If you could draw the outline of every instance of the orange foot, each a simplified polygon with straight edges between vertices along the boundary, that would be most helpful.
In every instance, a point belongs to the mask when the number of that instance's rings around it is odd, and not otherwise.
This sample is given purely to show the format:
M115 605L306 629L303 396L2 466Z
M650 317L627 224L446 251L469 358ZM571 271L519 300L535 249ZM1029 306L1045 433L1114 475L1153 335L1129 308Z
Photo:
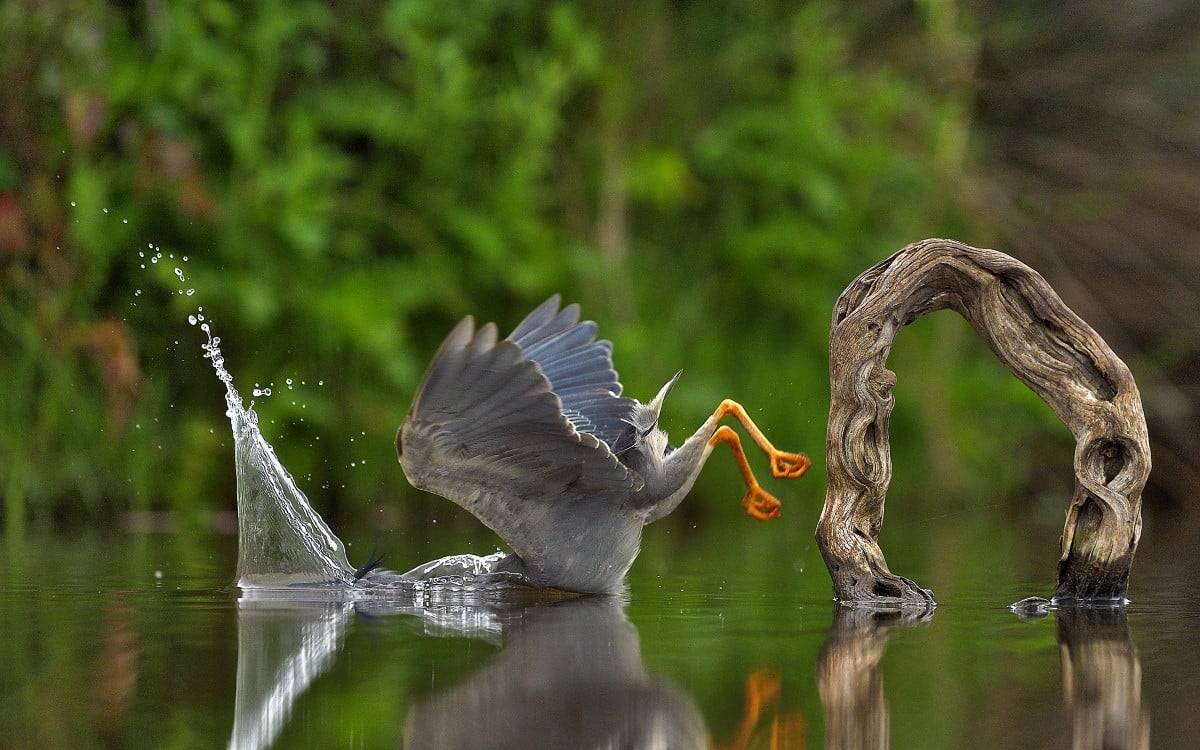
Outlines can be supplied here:
M770 455L773 477L794 479L803 476L811 466L811 462L807 455L780 451L776 451Z
M742 502L743 507L749 516L765 522L779 517L781 502L757 485L749 488Z

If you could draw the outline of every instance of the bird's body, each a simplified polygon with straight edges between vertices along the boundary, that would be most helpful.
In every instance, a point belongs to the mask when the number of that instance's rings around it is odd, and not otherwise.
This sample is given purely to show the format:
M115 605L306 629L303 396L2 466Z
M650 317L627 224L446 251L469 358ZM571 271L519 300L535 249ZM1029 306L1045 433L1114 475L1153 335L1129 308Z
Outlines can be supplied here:
M597 340L594 322L580 322L577 304L560 310L557 294L530 313L507 338L499 341L493 323L476 330L469 316L451 331L432 361L397 436L397 451L405 474L414 486L442 495L471 512L506 541L514 551L497 569L520 573L536 585L580 592L616 591L638 553L643 526L670 513L688 493L716 442L737 443L736 433L715 423L728 413L750 422L738 405L728 401L677 450L657 426L660 409L678 374L647 404L623 397L611 359L611 343ZM738 445L734 452L751 488L745 503L753 516L772 517L779 504L755 483ZM800 476L808 467L807 457L770 450L776 476ZM754 428L750 432L761 446L766 442Z

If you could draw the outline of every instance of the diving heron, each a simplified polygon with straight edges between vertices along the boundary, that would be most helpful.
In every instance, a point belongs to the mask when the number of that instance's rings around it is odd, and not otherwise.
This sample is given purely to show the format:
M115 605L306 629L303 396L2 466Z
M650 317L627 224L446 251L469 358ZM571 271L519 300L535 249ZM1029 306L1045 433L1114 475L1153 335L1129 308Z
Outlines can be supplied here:
M806 455L775 450L739 404L727 398L680 447L672 447L658 423L663 403L682 372L676 373L647 404L620 395L622 388L611 361L611 342L596 339L596 323L579 321L580 309L575 303L560 310L560 296L555 294L535 309L504 340L497 340L497 327L491 322L477 329L470 315L453 328L432 360L396 437L397 453L405 475L414 487L436 493L466 509L500 536L513 550L494 570L521 574L535 585L583 593L617 591L639 550L643 526L671 513L691 489L713 448L721 442L730 446L748 489L742 503L749 515L764 520L777 517L780 503L760 486L748 464L737 433L718 421L732 415L769 457L775 478L798 478L811 466Z

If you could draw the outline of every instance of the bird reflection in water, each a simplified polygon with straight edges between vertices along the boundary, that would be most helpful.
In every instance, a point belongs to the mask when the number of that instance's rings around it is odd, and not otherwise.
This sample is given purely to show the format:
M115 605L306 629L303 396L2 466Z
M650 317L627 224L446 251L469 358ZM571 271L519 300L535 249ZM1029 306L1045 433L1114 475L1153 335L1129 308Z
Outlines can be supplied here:
M589 596L550 601L508 596L506 602L472 603L460 589L457 603L430 607L415 602L322 599L315 589L311 598L281 597L278 592L250 592L238 601L239 645L234 725L229 744L230 750L259 750L272 746L288 723L293 705L334 662L358 614L421 616L429 632L500 641L500 651L468 679L451 688L415 699L403 722L404 748L572 748L651 747L726 750L803 750L807 724L800 712L779 709L781 679L777 672L763 668L746 677L744 713L730 738L718 744L709 737L703 716L691 697L666 678L648 671L642 661L639 638L618 596Z
M642 662L638 636L617 597L595 595L504 613L504 648L486 665L458 687L420 699L410 707L404 729L405 748L587 748L636 747L706 748L706 724L691 698L666 679L647 672Z

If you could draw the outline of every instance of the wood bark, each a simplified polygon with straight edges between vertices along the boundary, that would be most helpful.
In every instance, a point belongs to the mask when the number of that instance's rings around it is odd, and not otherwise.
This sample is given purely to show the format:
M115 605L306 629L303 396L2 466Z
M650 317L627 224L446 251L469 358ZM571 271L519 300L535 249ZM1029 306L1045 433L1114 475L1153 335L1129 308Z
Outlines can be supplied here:
M930 239L912 244L863 273L846 288L835 305L830 338L831 403L827 433L828 489L816 536L840 601L873 605L930 607L933 593L890 571L878 542L891 470L888 427L896 375L884 367L894 339L902 327L929 312L950 308L963 316L1007 368L1047 403L1075 436L1075 486L1062 536L1055 594L1056 600L1123 600L1141 529L1140 501L1151 464L1147 433L1139 392L1128 369L1094 330L1068 308L1038 272L1006 254L944 239Z

